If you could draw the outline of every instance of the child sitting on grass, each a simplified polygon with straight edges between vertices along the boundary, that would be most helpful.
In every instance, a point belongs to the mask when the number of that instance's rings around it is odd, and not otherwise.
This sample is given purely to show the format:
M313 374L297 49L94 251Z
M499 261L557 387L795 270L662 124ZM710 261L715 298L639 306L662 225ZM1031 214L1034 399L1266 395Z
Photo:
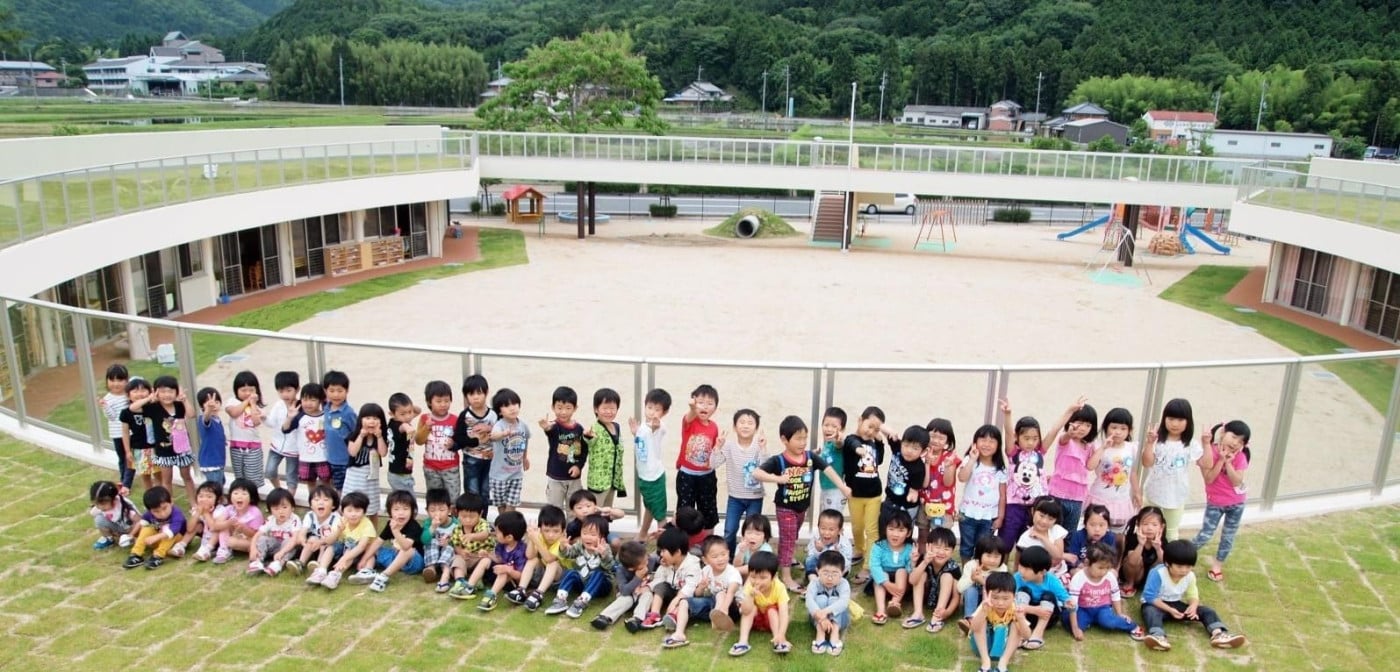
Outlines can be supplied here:
M1093 624L1107 629L1128 632L1133 640L1141 641L1145 633L1132 620L1124 615L1120 592L1113 566L1116 556L1116 549L1101 543L1089 545L1083 569L1071 579L1068 590L1073 611L1066 616L1066 623L1077 642L1083 640L1083 632Z
M436 583L436 592L445 593L450 589L451 577L451 567L455 554L452 542L459 524L458 519L452 516L450 494L445 488L431 488L426 493L426 507L430 522L423 533L424 565L422 575L426 583Z
M287 559L296 549L296 541L300 528L300 520L295 516L293 496L287 489L277 488L270 491L265 501L268 515L252 537L249 553L251 557L247 572L251 577L264 573L275 578L281 572Z
M771 536L771 524L767 517L761 514L755 514L745 519L740 536L736 542L736 547L733 559L733 563L743 578L747 578L749 561L754 554L761 551L773 552L770 542Z
M376 534L373 524L365 514L369 504L365 493L353 492L345 495L341 502L341 520L340 530L334 549L333 557L339 557L330 571L320 577L319 585L331 590L336 589L345 573L356 567L363 571L367 570L372 573L373 554L368 552ZM317 585L319 570L306 580L308 585ZM332 487L324 484L315 487L324 487L333 491Z
M526 545L526 562L514 589L505 594L506 599L514 604L523 604L532 613L543 604L544 594L564 572L559 553L566 542L565 534L566 524L563 510L553 505L547 504L541 508L537 518L537 526L527 529L524 541ZM531 590L532 578L542 568L536 589Z
M452 585L448 596L464 593L468 586L467 577L476 572L479 566L483 574L490 567L491 557L495 544L491 526L486 520L487 505L482 495L466 490L455 502L459 524L454 531L451 544L454 550L450 577Z
M884 625L890 617L899 618L902 614L901 602L909 587L909 582L913 567L913 546L907 542L912 534L912 520L905 510L894 510L885 522L880 539L872 548L868 565L875 599L875 610L871 621L877 625Z
M659 564L651 583L652 596L649 609L642 621L635 624L636 629L653 629L662 625L662 614L670 612L684 587L698 582L701 570L701 564L698 555L690 553L689 536L678 527L666 527L657 540ZM635 632L633 623L628 621L627 630Z
M1211 647L1220 648L1237 648L1246 643L1246 636L1229 632L1214 610L1200 604L1196 580L1193 570L1197 560L1196 548L1190 540L1177 539L1166 543L1163 550L1164 563L1151 569L1142 594L1142 617L1148 633L1144 641L1149 649L1165 651L1171 648L1162 624L1166 618L1176 621L1196 621L1203 625L1210 638Z
M979 672L1007 671L1013 655L1030 634L1032 629L1025 614L1018 608L1017 581L1011 574L1006 572L992 572L985 580L985 600L970 618L970 641L973 651L980 659ZM992 657L997 658L997 666L992 665Z
M829 551L837 552L844 560L843 575L849 571L853 554L852 540L844 531L845 520L841 511L834 509L826 509L820 513L817 523L817 532L809 541L804 566L809 585L816 580L818 572L818 563L820 554Z
M791 645L788 641L786 635L790 619L789 594L785 586L775 578L779 563L777 556L768 552L759 552L750 560L750 572L741 592L740 603L741 622L738 642L731 647L729 654L736 657L744 655L751 650L748 640L752 631L771 631L773 642L772 649L775 654L784 655L791 651Z
M511 584L519 584L526 559L526 551L523 539L527 526L524 515L513 510L499 515L495 521L496 537L497 542L492 558L493 564L490 570L495 577L490 588L484 591L478 609L482 611L491 611L496 607L499 595ZM469 586L473 586L482 579L480 565L469 581Z
M123 565L125 569L132 569L144 564L149 571L159 568L175 543L185 532L186 522L183 514L179 508L174 506L170 491L162 486L155 486L143 493L143 503L147 511L142 517L136 539L131 548L131 553ZM148 546L154 546L151 557L144 558Z
M627 622L628 631L634 632L633 621L639 626L641 618L645 617L651 595L648 580L655 563L654 559L648 556L645 545L639 541L634 540L623 543L619 551L614 580L617 586L617 597L596 617L591 622L591 627L600 630L605 630L630 610L635 616Z
M105 550L117 545L124 548L130 546L132 542L131 532L141 519L141 515L131 500L120 493L120 487L115 483L107 481L97 481L90 486L90 499L92 506L89 512L93 517L95 525L101 535L93 545L94 550Z
M840 656L844 647L843 635L851 623L850 603L851 595L849 582L844 578L849 562L837 551L827 550L816 557L815 580L808 585L805 599L810 620L816 632L811 651L815 654L828 653L833 656Z
M729 552L724 538L716 535L711 535L702 543L702 559L704 564L698 581L681 589L681 599L676 600L675 608L663 618L663 625L675 631L662 643L665 648L677 648L687 644L686 627L693 620L708 619L715 630L725 632L732 630L739 615L739 609L735 597L743 581L738 572L729 562Z
M572 568L562 576L552 604L545 610L547 615L566 613L571 618L580 618L592 599L606 596L610 589L611 578L610 574L614 561L613 554L607 540L609 524L606 516L595 514L583 520L578 541L559 550L559 558L572 562ZM573 589L580 589L580 595L571 605L567 600Z
M1062 605L1074 609L1068 604L1069 594L1059 579L1048 571L1051 565L1049 552L1044 547L1032 546L1019 552L1019 566L1016 576L1016 601L1032 627L1032 632L1021 647L1036 651L1044 646L1044 634L1050 624L1059 621Z
M959 594L955 587L962 574L961 566L955 558L957 541L952 530L942 527L936 527L928 532L928 540L921 559L911 574L911 582L913 586L913 614L902 624L905 629L915 628L924 623L924 609L928 608L931 614L926 631L936 634L942 630L946 622L955 612L959 604Z
M321 485L312 489L310 496L310 508L303 518L296 542L300 549L299 556L288 563L298 574L304 568L310 570L311 574L305 582L309 585L320 585L325 578L334 559L336 542L340 535L342 524L339 494L329 485Z
M986 596L986 580L993 572L1007 572L1008 568L1004 561L1005 554L1002 540L998 535L985 534L974 543L974 561L965 568L957 584L957 589L962 598L964 616L957 624L964 637L971 632L971 619Z
M391 492L385 502L390 515L378 539L371 542L370 554L374 557L373 568L379 571L369 577L370 591L382 592L394 574L400 571L408 575L420 574L424 568L423 551L423 530L416 518L417 500L413 493L401 490ZM350 579L351 584L363 582L364 570Z

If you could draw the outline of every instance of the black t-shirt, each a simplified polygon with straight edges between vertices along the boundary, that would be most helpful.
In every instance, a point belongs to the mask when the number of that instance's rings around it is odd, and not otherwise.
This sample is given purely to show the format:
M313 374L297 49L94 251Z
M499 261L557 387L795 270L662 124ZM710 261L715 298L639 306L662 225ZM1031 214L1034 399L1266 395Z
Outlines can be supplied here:
M925 486L928 469L921 457L907 462L901 454L896 453L890 463L888 477L888 481L885 491L887 502L891 502L905 508L917 506L917 499L912 503L906 498L909 492L917 492Z
M156 455L162 457L174 457L175 453L171 437L175 421L184 421L186 412L183 402L175 401L173 405L173 413L167 412L163 406L156 402L146 404L141 409L151 427Z
M151 428L145 413L145 407L141 411L133 412L129 408L121 411L119 421L128 427L130 450L136 450L147 449L151 447L150 440L154 438L151 432Z
M364 467L370 465L371 458L371 454L377 451L378 445L378 437L367 436L362 443L360 451L355 455L350 458L351 460L348 466L353 467Z
M584 427L576 421L571 427L566 427L556 422L552 427L544 432L549 444L546 467L546 476L553 480L573 480L581 477L587 454L587 446L583 438ZM569 468L577 466L580 470L579 476L569 476Z
M391 419L388 424L389 430L386 436L389 462L388 467L389 474L405 475L413 473L407 467L407 461L410 455L411 443L408 435L404 428L404 424L396 420Z
M869 441L863 439L855 433L847 436L842 445L844 474L844 480L852 492L852 498L876 498L881 496L882 488L878 468L883 461L885 445L883 439L878 437ZM866 457L857 454L857 448L866 447Z
M422 540L423 530L419 522L415 519L411 519L402 527L401 534L413 541L414 549L421 554L424 550ZM386 542L383 547L391 547L394 539L394 535L390 528L391 522L386 522L379 536L380 539Z
M770 457L760 465L759 469L770 474L787 477L787 482L777 485L774 495L774 502L777 507L798 512L806 511L810 506L816 474L830 466L821 456L811 451L805 451L805 457L800 463L791 461L785 454L781 453Z

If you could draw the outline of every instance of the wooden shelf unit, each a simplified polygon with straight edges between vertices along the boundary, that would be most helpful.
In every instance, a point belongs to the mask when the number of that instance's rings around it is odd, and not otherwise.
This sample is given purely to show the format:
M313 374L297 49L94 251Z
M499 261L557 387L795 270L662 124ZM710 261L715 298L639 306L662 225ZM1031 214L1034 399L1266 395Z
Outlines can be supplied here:
M325 254L327 261L327 271L331 276L335 276L404 262L404 246L402 237L385 237L356 242L351 242L325 248Z

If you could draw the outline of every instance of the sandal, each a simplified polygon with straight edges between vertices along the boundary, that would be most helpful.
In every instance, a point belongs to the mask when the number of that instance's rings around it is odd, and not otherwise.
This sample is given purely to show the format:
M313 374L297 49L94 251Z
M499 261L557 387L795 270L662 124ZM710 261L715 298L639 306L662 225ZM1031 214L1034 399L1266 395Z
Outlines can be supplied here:
M888 618L886 614L877 612L871 615L871 620L875 625L886 625Z
M1134 596L1137 592L1135 588L1131 586L1127 586L1120 589L1120 593L1121 597L1125 598L1129 598Z
M745 655L751 650L751 645L744 643L735 643L729 650L729 655L732 657L739 657Z
M843 653L844 646L844 642L834 642L828 644L828 653L832 656L839 656Z
M784 655L790 652L792 648L790 643L786 642L772 644L772 652L779 655Z
M674 649L681 648L688 645L690 642L686 639L679 639L669 636L663 640L663 649Z
M813 641L811 648L811 653L819 655L825 653L829 645L827 641Z
M1219 583L1224 579L1224 575L1223 571L1213 569L1208 572L1207 576L1211 581Z
M939 633L945 626L945 621L934 619L929 621L926 630L928 633L935 634Z
M1044 644L1043 640L1039 638L1030 638L1021 644L1020 648L1030 651L1034 651L1043 648Z
M912 629L924 624L925 620L923 617L917 616L911 616L903 621L902 626L905 629Z

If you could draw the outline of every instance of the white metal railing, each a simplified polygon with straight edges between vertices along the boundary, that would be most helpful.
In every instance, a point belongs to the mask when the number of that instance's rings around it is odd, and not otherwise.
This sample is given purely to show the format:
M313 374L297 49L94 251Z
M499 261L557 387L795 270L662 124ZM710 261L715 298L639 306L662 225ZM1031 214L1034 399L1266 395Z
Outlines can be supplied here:
M1248 203L1314 214L1324 217L1400 233L1400 187L1396 187L1354 180L1317 176L1295 171L1263 166L1245 168L1239 190L1239 200Z
M7 376L0 376L0 412L26 424L92 444L94 452L111 450L101 438L104 420L93 393L102 382L93 358L93 324L117 323L125 330L159 328L173 333L180 380L189 387L199 378L195 355L201 338L245 337L237 349L259 342L272 349L285 344L279 359L264 351L256 366L266 374L279 369L300 371L315 381L330 368L348 369L355 376L355 353L372 354L375 361L386 362L399 355L406 364L432 363L433 379L490 371L498 385L503 371L543 362L565 364L546 372L549 378L580 380L578 370L610 371L589 382L621 389L639 418L645 393L665 381L676 392L676 380L686 380L683 389L711 376L783 379L783 409L820 428L823 408L844 404L856 416L852 395L866 395L859 379L879 375L882 390L893 378L914 377L919 394L913 412L998 424L996 400L1010 396L1025 403L1029 389L1049 385L1057 390L1089 379L1098 389L1117 388L1116 400L1134 399L1142 428L1153 424L1165 400L1200 384L1198 376L1212 378L1254 371L1268 379L1266 396L1233 402L1232 415L1248 418L1256 428L1250 483L1252 502L1267 510L1280 501L1344 492L1378 496L1386 486L1400 485L1400 470L1392 467L1400 405L1400 375L1388 369L1389 394L1376 419L1357 428L1344 453L1331 453L1329 474L1320 474L1313 462L1318 444L1312 421L1300 420L1307 436L1292 440L1295 415L1305 418L1318 398L1306 396L1302 378L1319 378L1325 367L1391 364L1400 359L1400 350L1321 356L1164 363L1158 362L1007 365L983 364L882 364L722 360L592 355L436 346L236 329L106 313L29 299L0 297L0 333ZM69 391L75 404L82 405L83 419L66 427L29 412L26 399L27 381L53 367L78 365L78 384ZM1211 422L1197 409L1198 432ZM1333 439L1340 425L1322 429ZM1319 426L1342 420L1314 418ZM621 505L636 507L634 496ZM1043 426L1047 440L1055 428ZM225 388L227 379L209 383Z

